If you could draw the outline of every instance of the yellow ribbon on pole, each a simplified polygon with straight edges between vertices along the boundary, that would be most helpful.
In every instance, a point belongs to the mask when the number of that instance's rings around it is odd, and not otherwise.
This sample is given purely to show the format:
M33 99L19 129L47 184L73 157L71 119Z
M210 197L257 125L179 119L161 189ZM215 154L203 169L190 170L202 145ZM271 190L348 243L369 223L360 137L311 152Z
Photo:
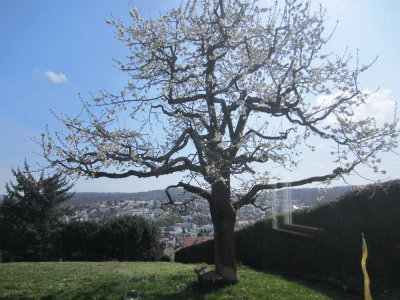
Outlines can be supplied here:
M366 243L364 236L364 233L362 233L362 254L361 265L363 273L364 281L364 300L372 300L371 294L370 291L370 282L366 267L366 262L368 255L368 251Z

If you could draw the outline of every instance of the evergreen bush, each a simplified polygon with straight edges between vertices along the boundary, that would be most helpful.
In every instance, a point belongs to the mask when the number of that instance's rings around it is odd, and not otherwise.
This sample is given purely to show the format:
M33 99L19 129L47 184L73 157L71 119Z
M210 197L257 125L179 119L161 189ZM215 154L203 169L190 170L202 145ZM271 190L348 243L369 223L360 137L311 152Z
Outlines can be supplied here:
M72 187L67 180L62 174L58 173L46 177L43 173L37 178L33 176L26 161L23 169L11 170L15 178L15 183L6 184L6 194L0 205L0 250L7 255L2 256L4 261L32 261L58 259L59 251L59 235L62 225L62 219L68 211L60 206L61 204L72 196L69 191Z

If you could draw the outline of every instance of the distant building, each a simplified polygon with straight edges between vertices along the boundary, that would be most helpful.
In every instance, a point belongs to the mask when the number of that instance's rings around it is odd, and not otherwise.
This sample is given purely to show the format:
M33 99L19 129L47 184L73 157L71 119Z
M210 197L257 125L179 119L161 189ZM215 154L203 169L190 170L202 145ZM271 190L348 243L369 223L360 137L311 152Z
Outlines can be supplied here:
M184 235L183 239L182 248L188 247L194 245L207 241L213 239L213 237L211 236L204 236L200 237L196 235Z
M205 224L207 225L200 226L198 229L198 234L199 236L203 235L201 236L208 235L213 235L214 231L213 225L209 224Z
M239 220L238 222L237 220L237 224L240 228L241 227L245 226L250 225L250 221L248 220Z
M192 223L188 222L183 222L185 223L176 223L176 226L180 226L182 230L182 232L188 233L193 232L194 228L195 230L196 225Z
M182 216L180 217L183 222L191 222L193 218L191 215L184 215L186 216Z

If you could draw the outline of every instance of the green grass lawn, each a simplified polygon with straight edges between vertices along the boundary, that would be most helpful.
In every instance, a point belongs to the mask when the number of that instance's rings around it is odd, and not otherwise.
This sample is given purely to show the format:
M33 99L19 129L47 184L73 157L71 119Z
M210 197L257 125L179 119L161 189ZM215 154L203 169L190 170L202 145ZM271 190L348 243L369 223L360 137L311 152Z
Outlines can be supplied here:
M201 292L195 283L197 278L193 270L199 265L191 265L174 263L152 262L45 262L41 263L8 263L0 264L0 299L123 299L125 292L134 289L139 293L139 299L261 299L351 299L347 296L333 290L322 289L285 279L279 276L267 273L255 271L247 267L239 267L240 282L235 285L230 285L205 293Z

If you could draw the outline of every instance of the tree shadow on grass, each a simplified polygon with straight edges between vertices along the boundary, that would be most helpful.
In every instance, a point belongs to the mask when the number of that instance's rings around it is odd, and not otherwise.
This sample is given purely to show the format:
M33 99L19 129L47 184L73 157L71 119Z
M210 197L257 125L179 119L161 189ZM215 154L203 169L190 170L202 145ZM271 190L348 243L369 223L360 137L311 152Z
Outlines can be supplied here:
M347 287L340 287L336 285L326 283L319 280L310 276L306 276L301 274L292 273L276 272L272 272L274 273L269 272L261 271L270 274L274 274L292 282L299 284L316 291L329 297L334 300L358 300L363 299L363 295L360 294L360 291L356 290L352 290Z
M62 299L80 300L93 299L119 299L123 300L126 292L130 290L134 289L134 284L132 287L131 283L127 285L117 285L114 283L104 283L88 288L87 286L76 291L76 289L72 295L69 290L59 291L40 297L41 300ZM177 291L169 293L160 289L156 289L151 291L147 290L144 292L137 289L138 296L137 300L147 299L150 300L170 300L193 299L191 300L204 299L205 295L212 293L227 286L222 284L206 289L202 288L196 280L186 285L183 285L182 288ZM6 300L27 299L39 299L37 298L27 298L26 295L19 297L11 296L7 298L1 298Z
M212 287L206 288L202 287L197 281L193 281L187 285L182 289L176 292L167 294L163 293L160 291L156 291L153 293L145 295L147 296L143 299L156 300L160 299L163 300L174 300L189 299L193 300L198 299L203 299L208 294L213 293L230 285L221 283Z
M339 287L333 284L324 283L317 279L313 278L307 278L296 275L290 274L278 274L283 278L303 285L313 289L322 293L325 295L330 297L334 300L357 300L364 299L363 290L359 289L354 289L347 287ZM373 299L390 300L396 300L400 299L400 289L386 291L382 292L371 289Z

